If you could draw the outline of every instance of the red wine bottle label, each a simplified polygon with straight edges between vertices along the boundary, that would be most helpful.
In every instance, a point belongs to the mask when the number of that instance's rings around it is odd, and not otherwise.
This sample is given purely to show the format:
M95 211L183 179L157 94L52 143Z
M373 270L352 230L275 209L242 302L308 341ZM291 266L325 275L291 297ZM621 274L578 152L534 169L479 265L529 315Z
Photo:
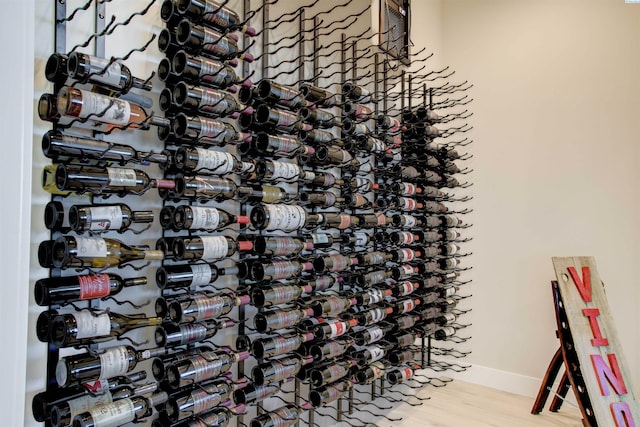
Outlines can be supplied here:
M106 70L99 74L95 74L91 75L91 80L100 83L113 87L121 87L122 67L120 63L116 62L109 64L110 60L103 58L95 57L91 57L89 63L91 67L97 70Z
M195 229L214 230L218 228L220 223L220 213L218 209L213 207L208 207L192 206L191 208L193 216L192 225L188 228Z
M416 200L411 198L410 198L403 197L399 198L399 207L401 210L408 211L413 211L417 208L417 204Z
M82 258L103 258L107 256L107 245L105 240L101 238L79 237L75 237L76 245L77 257Z
M191 414L198 414L208 410L218 405L221 401L221 395L216 392L212 392L209 390L204 390L200 389L190 393L190 397L192 405Z
M201 98L199 104L200 111L202 111L221 115L234 110L234 106L231 100L226 97L224 92L213 89L202 87L201 90Z
M216 377L221 373L222 361L217 355L211 353L207 353L206 356L202 355L198 355L191 359L191 363L193 375L193 382L199 382Z
M117 376L126 374L129 367L129 357L127 349L125 346L118 346L116 347L108 348L105 352L99 355L101 369L100 374L100 378L111 378Z
M201 341L205 339L207 333L207 329L204 325L195 323L197 324L184 324L179 326L181 336L180 345L184 345Z
M195 170L205 169L220 175L227 174L233 172L235 161L234 157L229 153L205 149L199 147L195 148L198 154L198 158Z
M83 275L77 277L80 287L80 299L83 300L105 297L110 294L110 278L108 274L104 273L103 274L93 275Z
M408 196L415 195L417 191L417 189L415 185L410 183L401 183L400 188L400 193L403 195Z
M109 315L106 312L98 315L93 314L90 310L79 310L81 311L72 312L71 314L74 318L76 322L76 329L77 327L76 338L79 339L105 336L110 335L111 329L111 323Z
M355 117L361 120L368 120L371 116L373 112L370 108L360 104L356 105L355 113Z
M404 281L398 285L399 292L398 296L404 296L408 295L412 293L417 289L418 289L418 283L416 283L409 281Z
M212 278L212 273L211 266L207 264L190 264L189 266L193 275L191 282L191 285L198 286L209 284Z
M135 409L132 400L128 398L124 398L108 404L100 406L96 406L90 409L90 413L93 419L93 427L117 427L135 420Z
M329 336L326 336L327 339L332 338L334 338L342 335L347 332L348 328L346 322L342 321L333 321L329 323L330 332Z
M400 313L407 313L411 311L416 307L416 302L412 299L409 299L401 301L400 306Z
M106 392L98 394L83 396L73 399L67 401L69 406L70 414L70 418L72 421L75 416L87 411L94 406L101 405L105 405L113 402L111 392L107 391Z
M122 226L122 211L121 207L117 205L111 206L96 206L89 208L89 210L91 221L88 228L93 231L110 230L119 230Z
M225 307L224 298L219 296L209 297L205 295L199 295L193 298L193 300L197 308L196 320L204 320L218 317L218 316L222 315Z
M204 34L204 38L202 44L204 50L217 56L226 56L230 54L235 52L235 48L232 52L229 40L222 36L222 34L212 29L207 27L203 27Z
M203 250L202 259L207 260L215 260L223 258L227 256L228 250L228 244L227 239L223 236L200 236L203 246Z
M109 180L109 184L113 186L123 186L128 187L137 185L137 178L135 169L120 168L116 168L106 167L107 171Z
M91 114L91 120L119 125L127 125L131 118L131 105L126 101L110 97L84 90L80 90L82 97L82 104L78 117L86 118Z
M401 249L397 251L399 256L398 259L399 262L404 262L411 261L415 258L416 254L413 250L404 248L406 249Z

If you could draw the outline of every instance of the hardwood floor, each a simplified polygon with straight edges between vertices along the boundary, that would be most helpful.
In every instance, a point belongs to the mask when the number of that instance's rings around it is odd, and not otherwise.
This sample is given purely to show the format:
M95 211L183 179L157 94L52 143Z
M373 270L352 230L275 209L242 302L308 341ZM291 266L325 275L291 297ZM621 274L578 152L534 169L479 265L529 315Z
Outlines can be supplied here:
M559 412L553 414L547 410L548 404L540 415L530 415L533 399L485 387L456 380L444 387L426 387L418 393L418 397L431 397L420 406L411 406L406 403L396 403L393 409L382 411L368 406L356 407L353 415L359 418L350 420L353 425L367 425L361 421L371 421L379 427L577 427L582 427L578 409L565 403ZM375 420L360 408L384 413L395 421L380 418ZM327 417L316 421L322 426L336 425L335 420L327 424ZM418 403L417 399L410 397L406 401L413 403ZM381 405L391 406L388 402L377 402ZM401 422L394 419L402 417Z

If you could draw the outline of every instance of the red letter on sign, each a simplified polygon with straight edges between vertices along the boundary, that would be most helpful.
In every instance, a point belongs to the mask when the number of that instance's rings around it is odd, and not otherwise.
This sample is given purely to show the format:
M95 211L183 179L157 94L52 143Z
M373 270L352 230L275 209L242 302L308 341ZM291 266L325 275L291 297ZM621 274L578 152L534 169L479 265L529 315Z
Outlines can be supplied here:
M610 369L603 359L601 355L591 355L592 364L596 373L602 396L608 396L610 393L609 388L607 383L611 384L618 395L625 394L627 393L626 386L616 358L615 354L607 354L611 367Z
M574 267L568 267L568 270L576 286L581 297L584 302L592 302L591 284L590 275L590 270L588 266L583 266L582 271L583 279L581 280L576 271Z
M593 346L608 346L609 344L608 339L603 337L599 327L597 317L600 313L598 308L586 308L582 310L584 316L588 317L591 329L594 337L591 341Z
M630 408L626 402L616 402L609 405L615 422L616 427L635 427L636 425L631 412Z

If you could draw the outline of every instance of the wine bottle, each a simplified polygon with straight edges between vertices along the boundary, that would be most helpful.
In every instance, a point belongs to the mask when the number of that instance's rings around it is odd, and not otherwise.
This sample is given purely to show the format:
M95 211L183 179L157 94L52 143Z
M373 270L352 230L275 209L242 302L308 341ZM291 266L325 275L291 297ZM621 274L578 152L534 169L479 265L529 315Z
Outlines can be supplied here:
M358 313L356 316L359 326L369 326L380 322L387 318L389 315L393 314L393 308L389 307L377 307Z
M69 385L113 377L126 374L134 369L140 361L167 353L164 348L159 348L144 350L135 350L133 347L121 345L105 349L105 351L96 355L92 353L82 353L60 358L56 367L56 381L60 387L65 387Z
M251 290L251 300L253 305L259 308L282 304L295 300L304 293L309 293L312 291L310 287L304 287L291 284L283 284L277 283L266 286L256 287Z
M204 86L190 86L183 82L178 82L173 89L172 100L175 105L178 109L187 111L197 115L216 118L229 116L232 118L237 118L237 113L243 109L231 94L218 89L211 88Z
M334 107L337 103L337 95L326 90L326 89L314 86L308 83L301 83L299 87L300 91L307 101L312 103L319 107Z
M60 236L55 241L52 249L53 263L56 268L81 267L107 268L117 266L129 262L137 260L161 260L165 257L161 251L144 249L126 245L118 240L106 238L65 236Z
M132 87L149 91L153 88L150 82L134 77L128 67L122 63L77 52L73 52L68 56L67 65L67 71L70 78L83 82L87 81L93 83L107 87L117 92L124 93L128 92Z
M75 416L88 411L98 406L109 404L121 399L145 395L155 392L158 388L158 382L152 383L140 386L125 383L112 386L109 384L106 390L96 392L92 395L88 395L71 400L62 402L58 405L54 405L51 412L51 426L58 427L70 426Z
M310 390L309 395L309 400L315 408L326 405L343 397L352 388L353 384L350 379L345 381L337 382L325 386Z
M172 70L176 77L191 84L195 84L223 89L229 88L241 82L233 69L225 63L203 56L193 56L182 50L175 52L172 62ZM251 84L249 82L244 84Z
M197 416L182 423L175 424L174 427L227 427L236 411L232 411L226 407L220 406L208 412ZM156 426L153 423L151 427L164 427L164 424ZM235 408L237 411L241 405ZM243 411L238 410L238 414Z
M188 390L172 394L169 398L165 406L165 414L170 422L175 423L189 417L202 414L210 410L226 401L231 397L235 387L226 380L218 380L199 385L198 389Z
M340 380L346 377L357 364L355 359L341 359L333 362L328 365L318 369L313 369L310 373L312 388L322 387Z
M242 162L238 160L231 154L227 152L218 151L197 147L195 148L183 147L178 148L174 157L174 162L177 169L184 171L194 171L202 174L223 175L234 173L244 175L251 173L254 169L254 164L249 162Z
M221 59L227 59L240 58L247 62L253 62L253 56L248 53L243 53L239 50L237 42L238 37L234 34L225 35L211 28L195 25L185 18L176 26L176 39L178 44L186 50L193 54L210 56Z
M371 327L358 332L354 334L355 344L359 346L367 346L383 339L385 335L394 329L394 324L387 322L380 322L375 325Z
M175 178L176 187L175 194L180 199L198 199L205 200L212 199L219 201L234 198L237 192L237 187L234 181L229 179L202 175L186 176L182 174L178 174Z
M229 144L234 145L244 141L250 140L250 135L237 131L232 125L213 118L196 116L190 117L181 112L177 114L172 124L172 129L177 139L186 143L208 146L223 146Z
M88 411L74 417L72 424L73 427L96 427L108 425L117 426L141 420L151 415L154 407L158 407L168 400L168 394L165 392L159 392L147 397L137 396L121 399L111 403L92 408Z
M396 366L406 364L412 364L414 360L416 360L419 354L420 354L419 349L406 348L402 348L392 352L388 354L387 358L392 365Z
M364 228L368 228L383 227L389 222L391 222L385 214L381 212L375 212L372 214L368 214L356 215L359 220L359 225Z
M434 332L434 335L433 335L436 340L445 340L452 336L456 333L456 329L454 327L448 326L444 326L446 327L442 327Z
M314 270L319 273L322 272L338 272L343 271L349 268L354 265L358 265L360 260L356 257L350 257L345 255L337 254L334 254L326 256L314 258L313 262Z
M402 299L388 305L393 309L393 315L405 314L410 312L416 308L422 301L418 298L405 298L407 299Z
M314 326L313 333L316 339L321 340L333 339L341 336L349 332L354 327L358 325L358 321L355 319L346 320L332 319L324 323Z
M350 306L356 305L357 301L353 298L332 295L324 297L318 301L312 303L311 307L314 311L314 316L336 316L346 311Z
M342 131L353 138L358 137L366 137L371 134L371 130L367 127L365 123L361 123L353 121L349 118L346 118L343 120Z
M362 254L357 254L356 257L358 261L356 265L363 266L367 266L383 264L394 259L392 254L379 251L375 251Z
M392 277L393 274L391 270L375 270L371 271L358 275L356 278L357 283L362 286L373 286L382 283L384 283L386 279Z
M200 293L184 300L171 302L168 307L170 320L176 323L190 323L217 318L230 312L234 307L248 304L251 301L248 295L235 296L231 294L227 294L213 295Z
M361 86L355 84L354 82L349 81L342 84L342 92L344 96L357 102L362 103L368 103L372 101L371 93L367 90Z
M366 306L374 304L381 302L386 298L392 295L391 289L383 289L372 287L356 295L356 300L358 305L362 305Z
M312 344L309 349L309 353L313 358L315 362L331 360L344 354L349 350L354 343L353 339L347 338L349 339L341 339L322 342L317 342Z
M328 112L321 110L316 109L312 109L308 107L304 107L299 110L298 114L301 120L308 123L321 128L330 128L336 126L341 127L343 123L339 118L332 114Z
M244 33L248 36L255 36L256 32L254 28L246 26L242 21L237 13L224 5L226 3L222 3L212 0L177 0L176 5L177 11L187 17L191 20L201 22L206 25L210 25L226 32L233 31L240 31Z
M395 297L406 296L411 294L420 288L420 282L416 281L405 280L406 281L396 282L392 284L390 289L393 296Z
M90 309L83 309L69 313L61 314L52 319L51 324L51 344L58 348L89 344L95 338L117 337L132 330L139 328L158 325L162 323L162 318L158 317L147 317L142 314L138 315L124 315L115 313L110 311L108 312L97 313Z
M218 330L234 326L236 322L229 320L209 319L198 323L176 324L170 322L164 323L156 328L154 336L156 344L160 347L171 347L191 344L203 341L215 336Z
M231 267L219 268L213 264L207 263L193 263L184 265L167 265L159 267L156 271L156 280L157 286L161 289L182 288L194 286L203 286L215 282L219 276L226 275L238 275L238 268L235 266Z
M234 364L249 357L249 353L245 352L233 353L208 351L177 362L167 367L167 385L173 390L195 383L200 383L207 380L215 378L229 371Z
M390 384L393 385L398 384L405 381L409 379L413 376L414 372L413 368L407 365L403 365L396 368L387 372L385 377Z
M291 181L297 180L308 181L314 179L314 175L305 171L299 166L293 163L289 163L281 161L261 159L256 161L255 172L255 179L262 182Z
M415 228L428 226L427 222L427 218L423 216L417 216L405 214L397 214L392 216L392 221L395 227L406 229L410 229Z
M297 114L289 111L271 107L266 104L259 104L255 110L254 117L256 124L264 128L292 134L301 130L311 130L312 126L304 123L299 119Z
M294 354L277 359L272 359L266 362L260 363L252 368L251 375L253 382L257 385L263 385L269 383L279 382L296 375L304 365L307 365L313 362L313 357L309 356L304 357L296 354Z
M147 285L147 277L137 277L128 279L124 279L118 275L110 273L45 278L37 280L34 287L34 295L36 303L41 306L47 306L97 298L101 298L118 294L126 287Z
M252 342L252 354L256 359L260 359L273 357L296 351L303 343L311 341L315 338L313 333L304 333L302 334L291 334L274 336L272 337L260 338Z
M299 421L299 419L303 412L311 408L311 403L304 403L301 407L291 404L281 407L270 412L265 413L254 418L250 422L250 427L288 427L296 425Z
M359 161L352 156L349 152L336 146L332 146L322 145L317 148L315 154L310 158L319 165L335 165L346 168L359 169L361 165Z
M231 224L249 224L249 217L242 215L236 216L217 208L211 207L206 207L183 205L179 205L175 210L173 216L173 222L178 230L197 230L212 231L219 230Z
M306 206L314 206L323 208L327 208L335 206L344 206L345 202L345 198L341 197L337 197L334 193L327 191L315 191L313 192L301 192L299 196L299 201L301 205Z
M296 137L288 135L271 135L265 132L258 132L253 140L252 148L262 155L272 157L292 157L296 155L300 155L304 156L311 155L316 151L311 147L303 144Z
M259 100L272 105L278 105L293 110L308 106L309 104L305 99L301 91L289 86L284 85L271 80L263 79L257 85L257 90L256 94Z
M252 280L260 281L267 280L271 280L288 279L295 276L304 271L312 271L313 269L311 262L306 262L277 260L270 262L252 262L250 269L250 273Z
M325 217L319 214L308 214L303 207L297 205L275 204L256 205L252 210L250 216L251 222L254 227L261 230L272 231L279 230L287 232L299 230L303 228L311 228L323 224Z
M225 236L192 236L190 237L177 237L173 244L173 250L175 258L179 260L197 260L212 261L230 257L238 251L249 251L253 249L253 244L249 241L235 241L229 237Z
M267 185L253 185L249 186L238 186L238 199L251 203L257 203L261 202L266 203L273 203L284 202L294 200L298 197L298 193L289 193L280 187Z
M282 383L268 384L259 386L253 383L249 382L246 386L233 392L233 400L236 405L242 405L260 402L276 394L281 391Z
M121 232L127 229L134 223L152 223L154 216L152 211L133 211L125 204L119 203L117 204L93 205L72 205L69 210L69 222L72 230L78 233L82 233L85 231L93 231L116 230Z
M108 124L104 130L108 131L126 126L136 128L147 129L150 125L167 127L169 123L167 119L157 116L149 116L140 105L132 102L76 88L64 86L57 94L57 110L62 115L95 121Z
M343 115L349 118L361 121L369 120L373 115L373 111L368 107L364 105L358 104L351 102L345 102L343 106Z
M303 251L310 251L314 249L313 243L297 238L286 236L256 236L253 245L254 252L261 255L282 256L296 255Z
M337 145L342 147L346 144L344 142L338 139L330 132L311 128L313 129L307 130L300 130L299 137L302 142L316 146L321 144L332 145Z
M166 168L171 160L166 153L140 152L127 145L84 137L73 136L67 135L55 130L49 130L43 135L41 146L44 155L49 158L56 160L68 160L80 158L83 159L116 161L122 163L128 162L139 163L151 162L159 164L162 168Z
M363 232L355 232L351 234L341 234L341 242L346 245L363 247L368 245L372 241L371 237L367 234Z
M259 333L263 333L291 327L296 325L301 319L313 316L313 310L310 308L292 309L275 308L269 311L258 312L255 316L253 321L255 328Z
M161 357L156 357L152 359L151 370L155 380L163 383L166 379L166 371L168 367L176 363L190 358L191 357L212 351L211 347L203 345L196 347L192 347L175 353L167 354Z

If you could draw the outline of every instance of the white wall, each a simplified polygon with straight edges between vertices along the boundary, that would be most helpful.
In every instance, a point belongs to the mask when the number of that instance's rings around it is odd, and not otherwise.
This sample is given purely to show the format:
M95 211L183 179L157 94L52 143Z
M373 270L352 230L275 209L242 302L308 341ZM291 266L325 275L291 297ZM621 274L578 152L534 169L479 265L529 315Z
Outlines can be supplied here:
M636 388L640 383L640 345L638 338L640 292L637 281L638 246L640 123L640 50L640 5L625 4L623 0L549 0L527 1L505 0L448 0L443 2L442 19L444 60L473 83L474 165L474 266L473 363L478 366L467 378L525 394L533 394L557 345L549 281L553 278L551 256L595 255Z

